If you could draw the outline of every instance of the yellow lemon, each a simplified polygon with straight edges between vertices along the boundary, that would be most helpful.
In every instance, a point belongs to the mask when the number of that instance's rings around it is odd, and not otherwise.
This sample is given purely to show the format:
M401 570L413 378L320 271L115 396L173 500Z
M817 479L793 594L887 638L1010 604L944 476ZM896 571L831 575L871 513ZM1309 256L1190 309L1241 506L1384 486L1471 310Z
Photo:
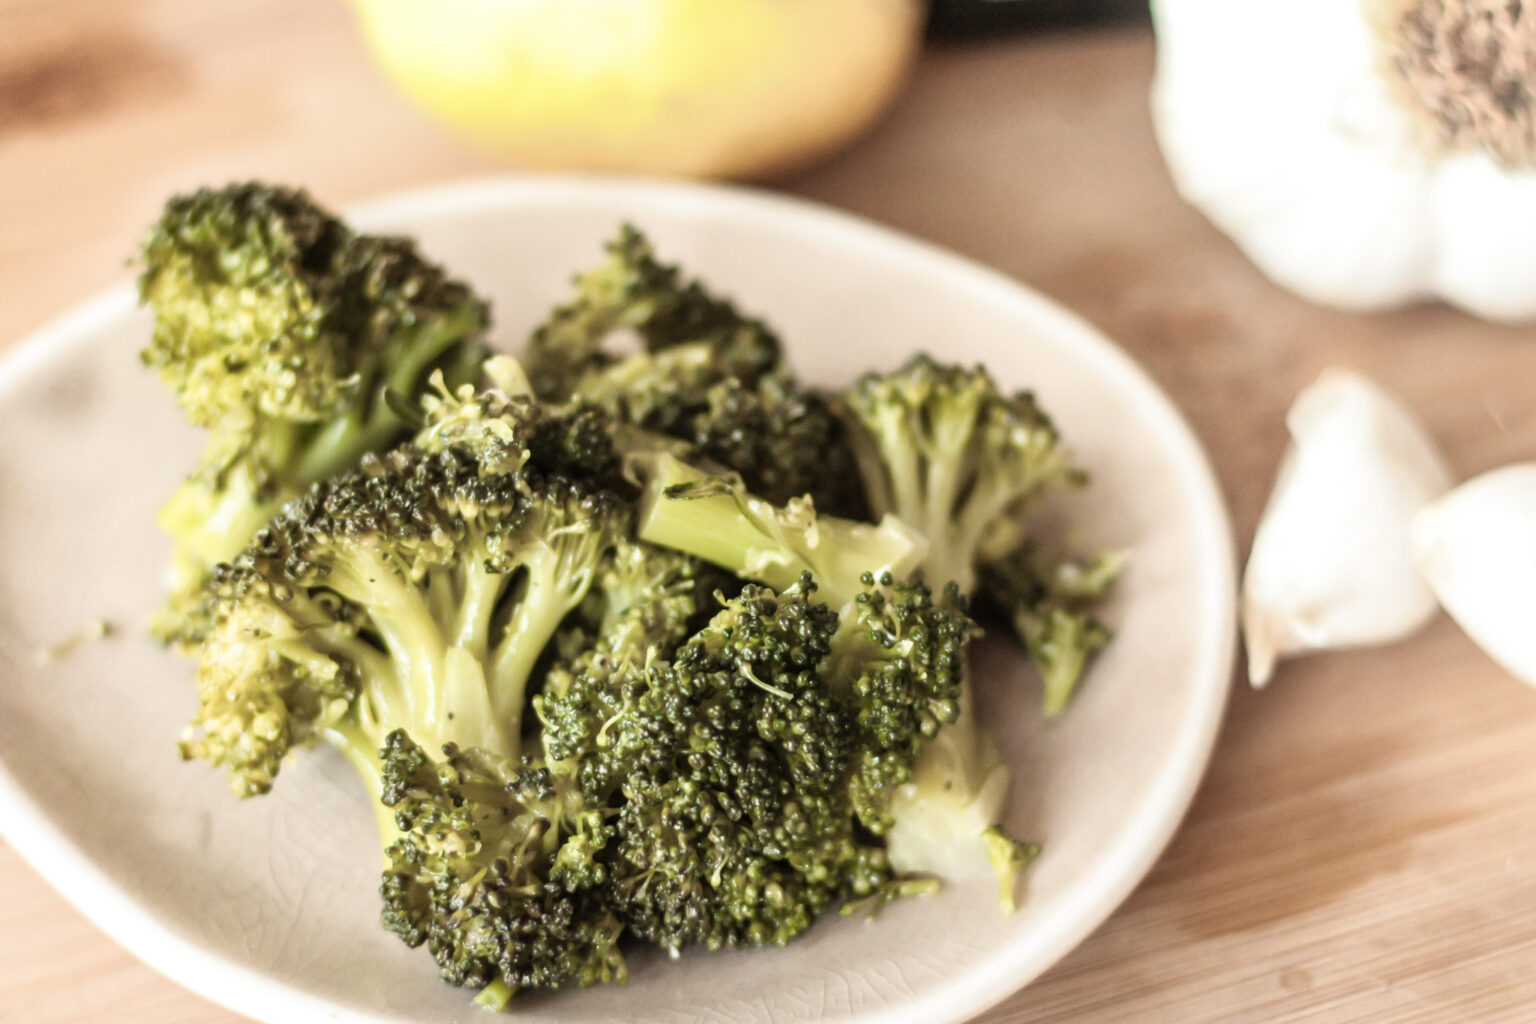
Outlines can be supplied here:
M921 34L921 0L354 0L362 24L379 63L409 98L486 148L524 165L698 176L749 177L785 170L828 152L871 122L895 94Z

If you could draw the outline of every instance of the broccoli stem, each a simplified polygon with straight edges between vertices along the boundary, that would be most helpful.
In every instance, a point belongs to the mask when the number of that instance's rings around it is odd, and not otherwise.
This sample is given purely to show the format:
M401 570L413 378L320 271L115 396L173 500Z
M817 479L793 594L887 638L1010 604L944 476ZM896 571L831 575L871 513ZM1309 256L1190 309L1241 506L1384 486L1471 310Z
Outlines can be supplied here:
M345 720L327 729L322 735L325 740L338 749L352 765L364 782L375 816L381 840L381 852L387 850L401 835L393 809L384 804L381 798L383 786L380 752L383 737L378 737L355 721ZM384 857L386 865L389 860L386 852Z
M426 750L440 750L447 742L512 758L518 755L517 730L504 727L475 652L450 643L423 590L412 584L381 556L359 543L328 577L326 584L347 599L369 608L392 665L389 669L366 674L359 698L370 723L385 723L391 728L403 726Z
M364 453L381 449L409 425L385 399L386 390L406 397L419 394L430 367L455 345L478 330L480 313L476 307L468 306L453 314L419 325L399 340L403 351L391 363L389 374L383 385L372 395L358 397L344 414L332 420L306 442L289 475L295 484L302 487L326 478L344 468L355 465ZM286 460L271 464L287 465Z
M739 485L694 468L668 454L649 454L631 461L646 483L641 497L637 534L641 540L694 555L746 578L757 579L780 591L794 585L806 571L812 574L824 602L837 609L845 605L865 588L861 578L867 573L905 578L927 553L923 539L895 517L887 516L877 526L829 516L817 516L809 501L794 501L781 509L748 494Z
M540 656L566 617L585 598L596 565L606 541L602 532L581 527L566 527L528 545L523 554L524 589L513 616L491 654L490 667L492 712L515 742L521 731L528 681Z
M1109 632L1088 614L1056 608L1039 615L1028 615L1022 612L1015 614L1015 627L1021 636L1027 637L1027 649L1041 679L1043 689L1042 712L1048 717L1055 717L1065 710L1091 658L1108 643Z
M499 1012L505 1010L514 993L512 989L503 978L499 978L482 988L473 1001L475 1005L493 1012Z

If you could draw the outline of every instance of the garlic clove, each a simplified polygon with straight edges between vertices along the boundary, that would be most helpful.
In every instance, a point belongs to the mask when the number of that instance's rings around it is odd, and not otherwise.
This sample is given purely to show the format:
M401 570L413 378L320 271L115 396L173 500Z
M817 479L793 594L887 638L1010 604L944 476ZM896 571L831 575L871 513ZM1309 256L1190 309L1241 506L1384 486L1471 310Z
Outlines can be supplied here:
M1305 651L1383 643L1404 637L1423 625L1436 611L1435 595L1414 566L1408 536L1415 514L1450 487L1452 477L1436 446L1409 411L1369 381L1355 373L1332 368L1300 394L1286 417L1292 439L1257 531L1243 579L1242 615L1251 684L1262 688L1280 657Z
M1414 559L1444 608L1469 636L1500 665L1528 684L1536 685L1536 501L1536 462L1503 467L1468 481L1421 511L1412 525L1411 544Z

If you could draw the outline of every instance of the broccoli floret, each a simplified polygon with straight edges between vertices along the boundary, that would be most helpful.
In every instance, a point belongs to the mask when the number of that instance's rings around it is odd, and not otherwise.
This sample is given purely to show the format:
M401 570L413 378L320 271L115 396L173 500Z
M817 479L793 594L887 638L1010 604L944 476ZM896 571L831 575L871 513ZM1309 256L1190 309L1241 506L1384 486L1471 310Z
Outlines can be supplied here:
M845 644L841 650L861 649L862 675L855 687L866 734L860 739L861 763L853 781L862 825L885 837L894 869L905 873L964 874L973 853L991 865L980 842L983 831L997 824L1007 788L1007 768L975 721L964 655L974 627L964 615L964 597L952 582L936 602L921 584L894 585L922 562L926 548L900 521L888 515L879 527L816 516L806 504L777 508L749 495L730 479L708 477L665 455L634 461L647 486L640 502L638 533L643 540L676 548L778 587L789 574L809 573L830 605L843 610L845 621L858 624L860 642ZM868 657L875 646L902 650L883 671L879 657ZM868 586L877 578L890 594L869 595ZM974 844L955 839L965 834L977 837Z
M740 314L730 302L712 296L699 281L684 280L677 267L659 262L649 241L632 225L623 225L618 236L606 245L608 259L600 266L576 277L577 295L570 303L560 307L532 334L524 358L536 394L547 400L562 401L579 395L584 385L595 387L595 373L623 362L610 344L616 332L631 331L638 335L646 353L657 354L682 346L695 346L683 359L707 362L712 378L731 377L750 384L779 367L781 355L779 340L763 322ZM684 372L676 377L686 379L693 375Z
M892 374L867 374L846 394L845 405L854 428L853 443L872 510L906 521L929 541L920 569L922 577L937 586L949 582L968 595L976 588L978 566L987 551L1010 542L1020 530L1019 523L1043 494L1052 489L1080 485L1085 479L1060 443L1055 428L1029 393L1004 394L984 370L943 365L920 355ZM958 714L924 749L910 781L897 789L886 834L892 864L900 870L955 876L993 869L1005 894L1011 891L1015 859L995 856L1010 775L993 742L976 720L973 689L967 679L958 700Z
M888 572L877 580L871 573L864 576L865 589L846 607L830 664L832 687L854 706L860 736L851 784L855 812L864 828L883 835L894 823L891 807L900 788L911 781L914 762L933 739L958 718L969 643L978 633L957 590L948 587L936 600L927 587L917 582L896 583Z
M628 509L609 492L557 475L537 472L506 452L518 444L488 426L479 445L463 443L435 450L410 447L365 459L361 468L324 482L288 506L226 570L215 627L205 643L198 674L202 704L183 752L226 766L238 793L267 789L290 740L311 730L290 723L314 719L316 680L329 698L341 679L354 690L344 721L326 720L325 731L363 762L396 727L433 751L447 742L504 757L518 756L530 677L550 638L583 599L605 554L628 528ZM257 714L291 722L260 732L270 740L253 752L244 738ZM515 462L519 472L496 471ZM278 658L260 649L274 644Z
M1024 843L1014 839L1000 828L995 826L984 831L983 838L991 864L999 882L999 900L1004 911L1011 914L1017 907L1015 881L1019 873L1038 856L1041 848L1037 843Z
M429 390L422 398L418 431L412 443L418 450L437 452L458 447L472 452L484 474L504 474L521 471L537 476L553 474L612 489L625 490L631 486L623 479L612 424L599 410L581 403L556 408L537 401L528 393L526 377L520 365L511 357L500 355L489 358L482 366L487 385L479 390L467 383L450 390L441 374L433 374Z
M782 592L751 583L666 657L673 634L635 628L618 633L638 642L602 641L602 652L553 673L538 702L548 757L573 766L587 801L617 806L613 851L604 892L633 933L670 949L788 942L840 898L927 890L897 887L883 849L862 821L879 819L865 775L913 758L931 718L947 713L970 623L958 609L936 607L920 585L898 591L871 578L847 620L818 599L808 573Z
M766 377L753 387L731 378L708 389L705 407L693 415L688 433L679 435L691 442L690 461L701 461L739 474L749 491L776 505L807 495L822 513L857 519L867 518L867 509L846 425L823 395L782 377Z
M781 361L777 337L760 321L743 316L728 302L711 296L697 281L684 283L677 268L659 263L645 237L628 225L608 247L609 261L577 279L578 295L533 334L526 355L536 394L549 401L579 400L596 406L618 421L687 442L688 461L704 461L742 475L750 491L778 503L809 493L822 509L847 516L861 516L864 506L845 426L820 394L795 383ZM627 330L639 335L642 351L621 356L612 340Z
M646 484L639 515L639 536L715 562L743 576L782 586L785 575L809 571L834 607L843 607L859 593L858 578L871 568L899 581L915 569L928 581L945 581L949 599L957 602L974 584L978 548L1004 518L1017 515L1051 482L1067 483L1077 477L1043 414L1026 398L1004 399L981 372L950 370L921 358L891 378L865 378L847 401L861 418L857 446L874 507L885 513L879 528L818 516L802 502L779 508L757 499L729 480L705 475L665 455L631 460ZM927 731L915 763L901 751L886 763L875 757L860 780L869 793L865 824L885 837L892 866L899 872L958 877L997 866L982 836L999 823L1008 786L1008 768L975 718L974 701L962 656L953 664L958 685L927 706ZM906 525L914 521L935 535L918 537ZM876 438L865 417L884 432Z
M964 594L973 592L983 544L1012 518L1022 515L1049 490L1080 485L1087 479L1073 464L1052 423L1029 393L1004 394L984 370L942 365L921 354L893 373L865 375L845 396L845 405L855 428L852 441L873 513L897 516L928 540L929 549L921 567L924 578L936 587L953 581Z
M254 795L270 788L289 749L319 737L339 747L359 771L375 801L385 854L384 924L409 944L428 946L448 982L482 988L481 1003L497 1005L519 989L623 979L617 943L623 927L602 896L613 809L586 801L569 766L543 760L541 745L522 721L552 636L581 608L596 578L617 593L631 512L622 498L579 469L618 461L581 410L550 410L518 394L516 365L497 363L488 372L508 389L475 394L441 386L424 404L424 419L415 441L316 485L285 508L235 561L214 571L215 627L202 646L198 674L200 706L181 751L225 768L237 795ZM631 604L647 596L637 578Z
M623 981L627 971L617 943L624 927L597 891L608 875L597 858L613 837L603 809L588 807L566 780L530 759L510 761L448 745L437 762L400 729L388 734L381 752L381 800L394 812L399 838L389 845L381 889L384 925L411 947L426 945L448 983L481 989L477 1002L498 1009L518 990Z
M199 467L162 508L158 521L176 542L174 594L155 626L161 637L195 642L206 627L209 609L196 593L211 566L234 557L282 504L308 486L407 436L412 426L397 407L414 403L435 367L455 382L474 379L482 354L474 339L488 323L487 306L464 285L421 257L405 238L356 235L302 192L253 182L172 198L143 244L138 292L156 313L152 341L141 357L170 385L190 422L211 431Z
M1110 632L1093 614L1125 563L1120 553L1101 553L1084 561L1050 560L1034 544L1026 543L1001 556L982 562L979 585L984 601L1002 614L1028 653L1043 686L1042 711L1047 716L1057 716L1066 708L1090 660L1109 642Z

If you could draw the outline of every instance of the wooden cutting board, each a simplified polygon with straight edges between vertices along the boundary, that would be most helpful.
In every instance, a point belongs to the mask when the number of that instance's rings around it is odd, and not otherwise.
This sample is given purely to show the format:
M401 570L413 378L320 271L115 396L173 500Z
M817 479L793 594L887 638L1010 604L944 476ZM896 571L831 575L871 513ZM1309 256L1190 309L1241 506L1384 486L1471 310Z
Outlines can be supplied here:
M1044 977L982 1018L988 1024L1034 1021L1519 1021L1536 1019L1536 696L1492 665L1445 619L1396 647L1288 662L1264 694L1238 687L1209 775L1181 832L1145 883L1104 927ZM1462 476L1536 455L1536 330L1485 326L1438 305L1367 317L1321 311L1277 290L1174 194L1151 136L1145 100L1154 58L1149 28L1137 23L929 49L896 111L874 132L834 160L776 186L879 220L992 265L1075 308L1118 341L1173 395L1211 451L1245 551L1285 441L1281 418L1293 395L1328 365L1350 365L1382 383L1419 412ZM329 203L499 169L403 106L369 66L342 4L295 0L216 4L184 0L0 0L0 349L102 287L123 279L132 241L172 190L242 176L302 182ZM8 849L0 845L0 1023L222 1024L238 1019L157 976L74 912Z

